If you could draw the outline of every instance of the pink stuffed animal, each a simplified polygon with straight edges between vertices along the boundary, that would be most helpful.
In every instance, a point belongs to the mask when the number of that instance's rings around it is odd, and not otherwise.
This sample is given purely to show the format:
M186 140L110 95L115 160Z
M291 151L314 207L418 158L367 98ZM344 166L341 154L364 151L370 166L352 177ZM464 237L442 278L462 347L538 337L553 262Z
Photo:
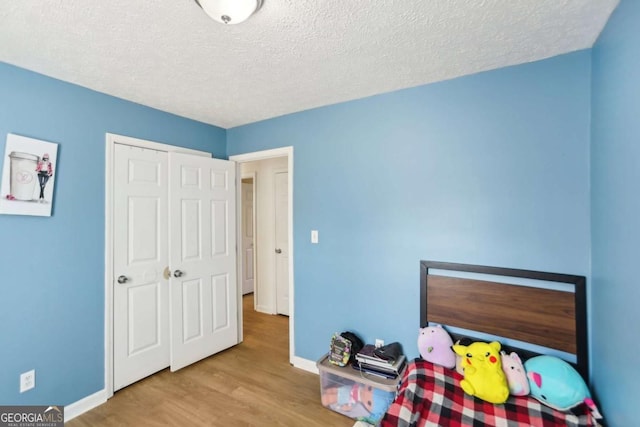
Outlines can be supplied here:
M524 396L530 393L529 383L525 369L517 353L513 352L508 355L503 351L501 351L502 367L507 379L510 394L516 396Z
M456 364L456 357L451 347L453 344L452 339L442 326L439 325L435 326L431 326L420 329L417 343L419 352L423 359L447 368L454 368Z

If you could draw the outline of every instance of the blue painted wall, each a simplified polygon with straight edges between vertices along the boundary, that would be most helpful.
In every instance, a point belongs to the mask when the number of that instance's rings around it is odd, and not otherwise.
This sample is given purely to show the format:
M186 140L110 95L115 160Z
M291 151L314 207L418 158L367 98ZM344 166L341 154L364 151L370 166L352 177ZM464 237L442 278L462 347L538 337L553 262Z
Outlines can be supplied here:
M104 388L104 243L105 133L110 132L213 152L216 157L225 157L226 130L182 118L66 83L5 64L0 63L0 152L4 157L7 132L59 143L54 209L52 218L0 215L0 404L69 404ZM19 395L19 373L36 368L36 388Z
M638 282L638 247L640 240L640 194L637 189L640 182L640 49L640 33L637 26L640 21L640 1L622 0L593 49L592 171L592 247L593 319L593 377L594 387L611 426L629 426L638 424L637 408L632 405L640 400L640 373L634 362L636 355L640 354L640 341L637 336L640 325L640 286Z
M54 212L51 219L0 215L0 265L4 274L0 284L0 404L69 404L103 388L104 166L104 133L110 132L210 151L217 157L289 145L295 146L294 219L296 294L296 356L314 360L326 350L331 333L352 328L370 342L376 337L401 341L410 356L417 355L419 259L432 259L587 275L590 286L594 388L612 425L632 425L628 401L639 375L625 368L624 354L637 353L638 343L618 325L638 325L638 288L633 281L633 244L639 240L638 203L632 183L639 181L636 165L640 87L632 73L640 67L637 51L640 36L632 30L640 15L639 4L624 0L593 51L593 82L591 78L591 50L295 114L224 131L0 63L0 153L4 153L5 135L9 132L60 143ZM37 369L37 389L24 394L17 393L19 372ZM320 229L320 245L310 245L309 230ZM633 348L625 352L603 342L625 342ZM591 238L593 242L593 281L590 269Z
M228 130L226 152L230 155L283 146L294 146L295 355L314 361L326 351L333 331L354 330L371 343L375 337L401 342L410 356L417 356L416 342L419 323L419 260L426 259L538 270L590 276L590 226L589 217L590 51L582 51L534 63L516 66L285 116ZM311 229L319 230L319 245L310 244Z

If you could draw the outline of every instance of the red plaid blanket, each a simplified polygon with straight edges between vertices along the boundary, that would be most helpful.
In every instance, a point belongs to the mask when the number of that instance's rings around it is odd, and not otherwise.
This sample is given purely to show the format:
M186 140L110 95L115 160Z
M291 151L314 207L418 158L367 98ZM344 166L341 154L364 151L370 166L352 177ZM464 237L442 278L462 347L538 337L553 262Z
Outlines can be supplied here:
M465 426L497 426L504 427L527 426L545 427L558 426L597 426L586 405L579 405L570 412L560 412L542 404L532 397L519 397L511 396L505 404L498 405L486 402L465 394L459 384L462 377L456 371L432 364L421 359L417 359L408 364L403 377L397 398L388 410L381 422L380 427L403 426L419 427L428 426L448 426L452 427Z

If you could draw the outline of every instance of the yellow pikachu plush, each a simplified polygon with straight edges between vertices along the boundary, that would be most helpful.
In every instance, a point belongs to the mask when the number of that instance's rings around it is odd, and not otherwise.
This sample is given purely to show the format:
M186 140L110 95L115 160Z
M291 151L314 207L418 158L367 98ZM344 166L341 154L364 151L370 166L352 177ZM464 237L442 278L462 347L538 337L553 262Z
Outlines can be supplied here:
M464 371L464 379L459 383L466 393L492 403L500 404L505 402L509 396L509 390L507 380L501 365L500 349L501 349L500 343L495 341L488 344L483 342L474 342L468 346L461 345L457 344L452 346L455 353L462 357L462 367Z

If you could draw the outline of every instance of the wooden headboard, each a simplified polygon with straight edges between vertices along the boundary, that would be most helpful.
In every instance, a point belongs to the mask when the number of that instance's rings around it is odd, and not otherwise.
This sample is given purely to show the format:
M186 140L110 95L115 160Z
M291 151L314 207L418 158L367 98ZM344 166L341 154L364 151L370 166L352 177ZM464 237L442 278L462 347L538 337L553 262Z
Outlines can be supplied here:
M421 327L427 326L430 322L485 333L549 348L576 355L576 370L588 381L588 355L585 280L584 276L549 273L533 271L430 261L421 261L421 288L420 319ZM515 283L518 279L523 279L564 284L562 290L549 289ZM490 281L476 279L477 275L501 276ZM474 278L454 277L456 272L465 273L473 273ZM528 357L532 355L530 351L509 347ZM452 276L434 273L433 270L452 272Z

